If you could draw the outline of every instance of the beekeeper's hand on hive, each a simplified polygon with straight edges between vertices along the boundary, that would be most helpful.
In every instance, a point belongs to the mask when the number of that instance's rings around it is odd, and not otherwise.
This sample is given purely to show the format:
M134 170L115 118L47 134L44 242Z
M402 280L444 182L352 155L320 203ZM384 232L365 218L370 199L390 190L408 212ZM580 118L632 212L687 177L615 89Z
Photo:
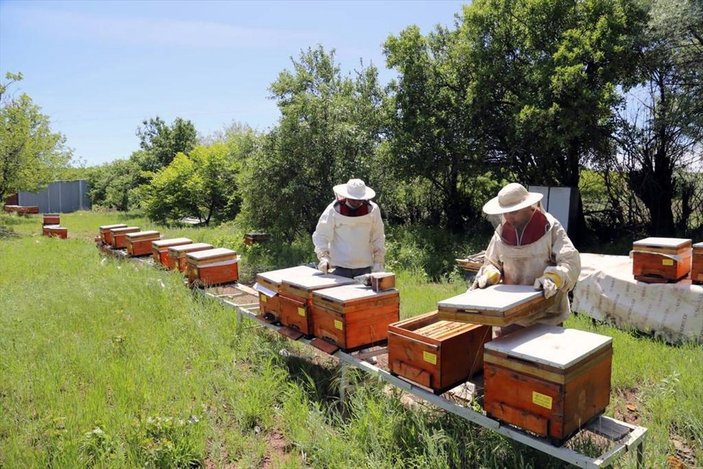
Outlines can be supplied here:
M384 227L379 206L370 200L375 196L375 191L365 185L364 181L357 179L350 179L347 183L334 186L336 200L329 204L320 217L315 231L312 236L315 252L320 262L318 268L322 271L325 266L329 269L334 266L333 274L353 278L360 275L383 270L385 251L385 240Z
M556 268L550 266L545 269L544 274L536 279L533 285L534 288L538 290L543 290L545 298L549 298L555 295L563 287L565 283Z
M479 270L469 290L473 290L477 288L481 288L482 289L488 286L493 285L499 283L501 278L501 274L498 269L491 265L483 265Z

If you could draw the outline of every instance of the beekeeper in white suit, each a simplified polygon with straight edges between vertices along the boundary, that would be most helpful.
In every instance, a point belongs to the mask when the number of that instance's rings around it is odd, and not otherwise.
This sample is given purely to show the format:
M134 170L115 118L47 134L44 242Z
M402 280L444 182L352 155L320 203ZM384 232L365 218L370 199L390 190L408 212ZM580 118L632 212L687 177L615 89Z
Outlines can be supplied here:
M559 325L570 315L570 307L567 294L575 286L581 269L580 256L560 222L550 214L544 211L541 205L542 194L529 192L521 184L511 183L499 191L498 196L488 201L482 208L487 215L501 215L501 222L495 231L486 251L484 265L480 268L470 289L481 288L498 283L517 285L533 285L535 289L542 289L546 298L557 296L555 304L539 317L533 318L528 322L519 322L517 327L508 327L499 332L500 336L512 330L538 323L552 325Z
M336 195L336 200L328 205L320 217L315 231L312 236L316 254L319 260L318 269L324 273L334 268L334 274L352 278L364 274L382 271L385 257L385 236L383 223L378 205L370 200L375 196L375 191L365 185L364 181L357 179L350 179L347 183L334 186L333 190Z

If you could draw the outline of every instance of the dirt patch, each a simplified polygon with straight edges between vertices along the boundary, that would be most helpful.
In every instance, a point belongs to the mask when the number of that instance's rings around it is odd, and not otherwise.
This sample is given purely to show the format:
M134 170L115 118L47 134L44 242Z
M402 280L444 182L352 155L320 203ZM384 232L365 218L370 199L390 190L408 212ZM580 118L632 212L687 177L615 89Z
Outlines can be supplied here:
M693 448L688 443L686 439L670 431L670 439L675 449L675 455L669 455L667 458L667 463L669 468L680 469L698 467Z
M279 432L273 432L266 435L267 448L268 448L267 454L263 459L261 467L264 469L268 469L273 467L273 461L280 460L288 453L288 445L283 435Z
M640 425L641 413L639 398L639 390L636 388L623 388L616 390L617 402L614 412L614 417L617 419L633 425Z

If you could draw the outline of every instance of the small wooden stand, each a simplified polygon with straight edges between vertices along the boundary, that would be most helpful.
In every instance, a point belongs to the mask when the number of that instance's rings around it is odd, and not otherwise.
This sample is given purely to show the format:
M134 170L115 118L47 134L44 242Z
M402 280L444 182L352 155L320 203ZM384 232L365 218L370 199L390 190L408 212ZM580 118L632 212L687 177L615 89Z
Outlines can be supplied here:
M182 237L178 238L164 239L152 241L151 246L153 258L156 264L159 264L168 269L172 269L174 267L168 254L169 247L190 244L193 242L188 238Z

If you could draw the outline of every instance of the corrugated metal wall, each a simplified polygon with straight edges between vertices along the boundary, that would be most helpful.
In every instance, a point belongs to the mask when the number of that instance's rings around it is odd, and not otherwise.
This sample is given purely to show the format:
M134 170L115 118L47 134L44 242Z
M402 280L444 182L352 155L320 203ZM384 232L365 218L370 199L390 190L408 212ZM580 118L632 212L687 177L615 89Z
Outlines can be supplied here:
M74 181L57 181L50 184L45 190L38 192L18 192L18 205L27 206L38 206L41 213L67 213L79 210L87 210L91 209L91 203L87 195L88 189L88 180L78 180Z

